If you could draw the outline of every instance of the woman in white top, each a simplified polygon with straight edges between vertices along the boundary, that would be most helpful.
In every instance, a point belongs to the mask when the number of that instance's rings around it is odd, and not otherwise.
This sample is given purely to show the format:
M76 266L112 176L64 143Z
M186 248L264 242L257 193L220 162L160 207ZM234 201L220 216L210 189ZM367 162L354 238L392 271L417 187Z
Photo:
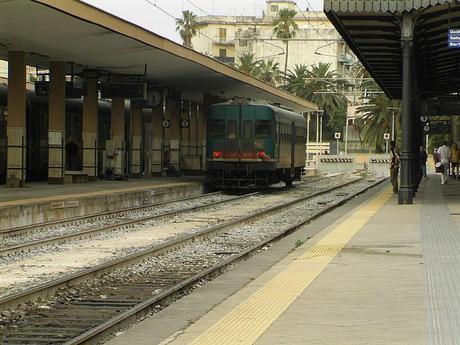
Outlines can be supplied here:
M451 151L449 147L448 148L447 143L448 142L444 141L443 146L441 146L438 150L440 161L442 165L441 178L441 184L447 184L449 166Z

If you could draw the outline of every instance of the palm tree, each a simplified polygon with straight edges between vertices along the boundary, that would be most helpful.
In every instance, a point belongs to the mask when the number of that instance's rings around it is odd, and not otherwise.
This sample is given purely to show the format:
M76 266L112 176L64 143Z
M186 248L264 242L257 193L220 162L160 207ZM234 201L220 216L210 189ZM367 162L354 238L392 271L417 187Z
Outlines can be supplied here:
M178 31L183 41L183 45L193 49L192 42L192 38L196 35L197 31L199 25L197 21L197 17L192 11L184 10L182 13L182 18L176 19L176 31Z
M258 66L261 62L255 58L255 53L245 52L243 54L239 56L239 60L240 60L239 64L236 64L236 68L241 71L251 75L256 75Z
M332 137L333 133L337 131L341 131L346 118L347 106L348 100L341 91L341 87L346 87L348 83L336 78L338 73L330 70L330 64L320 63L320 65L307 67L304 65L298 65L286 75L286 84L284 88L300 97L307 99L317 104L320 109L324 110L324 114L323 119L326 123L325 132L325 137Z
M273 32L276 37L283 40L286 46L285 64L284 73L286 76L287 72L288 59L289 49L289 39L295 37L296 33L299 29L297 24L294 19L297 13L295 10L285 9L281 9L279 12L279 16L273 22Z
M399 108L400 106L399 101L395 100L391 100L384 95L380 94L373 97L369 100L369 102L358 108L357 113L362 115L357 124L360 128L363 139L369 146L379 151L383 151L384 143L384 133L388 133L391 132L392 118L392 112L391 108ZM397 133L399 129L399 112L398 112L395 120Z
M310 72L307 66L303 64L299 65L296 64L292 70L290 69L284 77L285 81L284 89L298 96L302 96L304 94L304 90L309 77L310 77Z
M336 80L337 75L337 71L330 71L331 63L320 63L317 65L312 65L310 68L309 78L300 96L317 104L321 109L330 112L347 107L347 98L341 93L340 88L342 87L346 87L347 83L340 80Z
M270 60L264 61L265 60L260 61L257 67L255 76L264 81L273 85L277 85L276 84L280 79L280 74L279 63L274 61L273 59L268 59Z

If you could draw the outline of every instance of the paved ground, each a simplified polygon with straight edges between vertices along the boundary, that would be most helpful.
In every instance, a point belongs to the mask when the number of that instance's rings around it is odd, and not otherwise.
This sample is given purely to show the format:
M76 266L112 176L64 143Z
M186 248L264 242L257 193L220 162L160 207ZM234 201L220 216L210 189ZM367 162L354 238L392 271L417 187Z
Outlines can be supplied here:
M111 345L130 344L136 345L231 344L280 345L320 344L335 345L363 344L452 345L460 344L460 299L458 287L460 279L460 180L450 180L447 185L441 186L439 176L431 175L430 179L423 182L413 205L398 207L396 195L390 194L388 186L380 187L379 194L369 192L305 227L300 231L275 244L272 248L256 256L149 319L145 320L107 343ZM305 276L307 263L310 270L320 271L308 284L298 283L298 295L288 300L293 284L288 274L295 268L301 282ZM304 245L294 250L296 241L309 239ZM286 279L275 289L277 279L284 274ZM252 303L260 296L265 297L257 303ZM271 294L264 294L269 286Z

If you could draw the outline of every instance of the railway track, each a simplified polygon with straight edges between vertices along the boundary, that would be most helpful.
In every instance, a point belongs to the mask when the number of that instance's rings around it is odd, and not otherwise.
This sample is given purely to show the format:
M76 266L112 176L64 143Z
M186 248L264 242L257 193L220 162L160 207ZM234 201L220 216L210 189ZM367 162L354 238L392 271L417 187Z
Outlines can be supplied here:
M215 225L196 233L183 236L167 243L149 248L141 252L79 272L49 283L0 299L0 308L4 310L9 307L55 293L60 288L71 286L70 296L68 290L60 291L54 303L39 306L16 322L6 323L0 331L2 344L80 344L98 339L122 327L145 314L160 309L185 290L192 288L195 283L218 274L228 266L253 252L262 246L294 230L313 219L373 186L357 179L345 184L337 185L310 195L300 197L286 203L262 210L242 218ZM260 235L267 227L268 218L274 224L265 235ZM97 277L98 283L76 284ZM297 219L286 226L286 219Z
M133 215L126 215L127 211L122 211L118 214L126 214L118 218L102 216L105 221L110 220L112 224L105 222L98 226L92 226L88 229L77 231L62 235L48 237L15 245L0 248L0 257L30 251L37 248L41 248L55 244L59 244L78 239L82 239L113 231L119 229L134 227L145 222L173 216L178 214L196 211L208 208L214 206L250 197L256 193L252 193L236 196L225 196L221 193L212 193L212 196L217 195L223 196L222 200L212 200L211 202L205 201L210 195L201 196L200 198L196 197L193 199L204 199L202 204L192 206L179 209L175 209L148 216L144 216L134 219L130 219ZM147 208L136 208L132 211L139 212L147 212L154 209L155 206L148 206ZM155 207L172 204L174 202L167 202ZM103 219L98 216L98 221ZM179 201L185 201L183 199Z
M10 229L0 231L0 238L2 238L4 246L0 246L0 257L29 252L35 249L75 240L79 240L96 236L99 234L106 233L119 229L124 229L131 228L148 221L157 220L204 209L262 194L261 192L248 193L236 196L226 195L221 192L216 192L187 198L183 198L147 205L129 208L112 212L106 212L95 215L91 215L73 218L61 221L57 221ZM35 233L39 231L38 237L28 241L20 241L20 235ZM305 184L336 178L343 175L332 175L334 176L320 177L308 180ZM198 204L187 207L173 207L174 204L185 202L189 203L194 201ZM75 229L67 233L54 235L53 233L63 228L73 228ZM159 208L161 209L155 214L149 215L147 214L154 211ZM167 208L162 212L161 208Z

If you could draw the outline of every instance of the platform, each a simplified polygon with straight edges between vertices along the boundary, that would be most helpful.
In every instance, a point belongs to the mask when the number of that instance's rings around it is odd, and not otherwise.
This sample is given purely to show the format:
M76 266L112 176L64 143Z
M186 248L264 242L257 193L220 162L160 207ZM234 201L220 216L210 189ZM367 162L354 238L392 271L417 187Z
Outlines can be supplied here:
M71 184L55 185L44 183L30 183L21 188L11 188L0 185L0 229L34 224L124 208L144 205L173 198L190 196L199 194L203 191L202 177L186 177L174 178L160 177L158 178L148 178L134 179L127 181L100 181L83 184Z
M397 195L391 193L388 185L370 191L331 213L306 226L300 231L274 244L272 248L252 258L150 318L141 322L109 341L108 345L131 344L135 345L232 344L281 345L314 344L373 344L460 344L460 300L457 287L460 281L460 181L450 180L447 185L441 187L439 176L432 175L422 185L413 205L397 206ZM297 248L295 242L307 240L305 244Z

